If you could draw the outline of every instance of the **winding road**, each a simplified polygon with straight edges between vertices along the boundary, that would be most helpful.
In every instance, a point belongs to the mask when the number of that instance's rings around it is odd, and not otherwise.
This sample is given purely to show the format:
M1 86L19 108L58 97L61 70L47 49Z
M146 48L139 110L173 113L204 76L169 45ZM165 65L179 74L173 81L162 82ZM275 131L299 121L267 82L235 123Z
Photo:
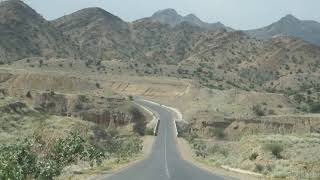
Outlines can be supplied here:
M153 147L152 152L149 157L144 160L137 163L124 170L113 175L107 178L107 180L218 180L229 179L229 178L218 176L220 175L215 175L207 171L203 170L188 162L182 159L177 147L177 140L175 136L174 128L174 124L171 112L167 109L161 106L144 101L140 100L135 101L141 105L159 114L160 122L158 133Z

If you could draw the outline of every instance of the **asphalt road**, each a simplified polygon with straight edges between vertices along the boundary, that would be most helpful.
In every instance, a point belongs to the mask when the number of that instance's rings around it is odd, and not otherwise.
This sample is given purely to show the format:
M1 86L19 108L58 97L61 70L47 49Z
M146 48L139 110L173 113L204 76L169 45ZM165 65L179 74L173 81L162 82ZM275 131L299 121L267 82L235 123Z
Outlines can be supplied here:
M144 160L126 169L107 178L107 180L218 180L227 179L229 178L218 176L206 171L201 169L190 163L183 160L180 155L176 145L176 139L174 129L174 124L171 113L166 108L156 105L142 101L136 101L140 104L153 111L156 111L160 116L160 122L158 134L153 147L151 155Z

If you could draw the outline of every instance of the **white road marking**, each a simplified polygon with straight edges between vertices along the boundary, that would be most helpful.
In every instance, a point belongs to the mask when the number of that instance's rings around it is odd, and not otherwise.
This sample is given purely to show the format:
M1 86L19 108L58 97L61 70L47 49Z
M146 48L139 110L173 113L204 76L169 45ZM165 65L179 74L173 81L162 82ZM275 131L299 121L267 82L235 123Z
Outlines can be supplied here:
M165 154L165 166L166 174L168 178L169 180L170 178L170 173L168 168L167 155L167 145L166 147L167 143L167 130L165 127L165 146L164 144L165 152L164 150Z

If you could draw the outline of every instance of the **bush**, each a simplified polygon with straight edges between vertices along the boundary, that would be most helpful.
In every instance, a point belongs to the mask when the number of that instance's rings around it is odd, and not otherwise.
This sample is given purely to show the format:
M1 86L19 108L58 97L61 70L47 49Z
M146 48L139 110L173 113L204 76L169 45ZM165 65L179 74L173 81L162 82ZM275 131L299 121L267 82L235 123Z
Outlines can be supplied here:
M199 157L206 158L208 155L207 150L207 146L201 141L197 141L199 142L194 142L193 145L193 147L195 151L196 156Z
M225 134L223 129L218 129L218 128L213 131L214 136L218 138L219 139L224 139L226 135Z
M154 133L153 129L149 128L146 128L145 133L145 135L148 135L153 136L154 134Z
M134 123L133 127L133 131L139 134L139 135L143 135L145 134L146 124L147 124L146 119L142 112L137 108L136 107L132 107L130 110L130 114L132 115L132 119Z
M320 103L318 102L319 103L314 103L310 105L310 112L313 113L320 113Z
M28 177L34 177L36 169L36 158L37 156L32 152L31 151L31 147L30 143L16 143L18 144L10 145L2 145L0 148L0 179L15 179L19 180L21 179L25 179Z
M141 144L141 140L137 137L130 137L129 139L123 140L117 153L118 156L125 159L126 158L128 158L134 155L135 154L139 153L142 149L143 148Z
M283 145L276 143L272 143L270 144L266 144L264 147L264 149L271 152L276 158L280 159L282 158L281 153L284 150Z
M31 92L29 90L26 95L27 98L32 98Z
M264 170L264 166L260 164L255 164L255 168L254 171L260 173Z
M0 179L52 179L56 176L59 176L65 167L74 163L81 159L84 160L89 161L92 166L96 163L97 165L101 164L103 158L105 158L104 152L86 142L78 133L73 133L64 139L59 139L51 146L44 143L30 142L26 142L7 145L2 145L0 148Z
M262 105L254 105L252 108L253 112L258 116L265 116L265 113L261 106Z
M216 144L208 148L208 153L213 154L220 154L224 156L225 157L227 157L229 154L229 152L227 148L221 146L221 145Z
M259 155L259 154L255 152L251 154L249 158L251 161L257 160L256 159Z
M142 142L139 137L135 136L125 137L121 137L119 133L116 129L110 129L112 130L108 130L103 146L105 151L106 152L114 157L116 157L120 159L125 159L129 158L133 155L139 153L142 149ZM101 142L97 142L100 144L101 146Z
M101 89L101 85L98 83L96 83L96 87L99 89Z

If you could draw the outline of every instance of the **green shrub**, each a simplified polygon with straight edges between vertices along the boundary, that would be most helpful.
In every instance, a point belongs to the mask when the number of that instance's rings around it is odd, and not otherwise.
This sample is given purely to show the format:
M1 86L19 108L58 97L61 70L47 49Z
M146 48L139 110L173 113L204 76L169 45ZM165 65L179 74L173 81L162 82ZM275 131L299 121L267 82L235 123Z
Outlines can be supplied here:
M36 160L37 156L31 151L31 147L30 143L23 142L25 143L19 143L11 145L2 145L0 148L0 179L15 179L19 180L21 179L25 179L28 177L33 178L31 177L35 177L36 165Z
M97 165L101 164L102 160L105 156L102 150L91 145L86 141L77 133L73 133L64 139L59 139L51 146L44 143L38 144L39 141L18 143L9 145L2 145L0 148L0 179L52 179L56 176L59 176L65 167L74 163L81 159L89 162L93 166L95 162Z
M257 160L256 159L259 155L259 154L255 152L251 154L249 158L251 161Z
M149 128L146 128L145 133L145 135L150 135L150 136L154 135L154 133L153 129Z
M122 137L121 137L119 133L116 129L111 129L113 130L108 130L107 134L108 134L106 139L103 143L104 151L113 156L121 159L125 159L129 158L134 155L139 153L142 149L142 142L140 138L136 136ZM103 142L99 142L100 146Z
M223 129L216 129L213 131L213 135L219 139L224 139L226 135L225 134Z
M101 87L99 83L96 83L96 87L99 89L101 89Z
M255 168L254 171L260 173L264 170L264 166L260 164L255 164Z
M203 142L199 141L194 143L193 142L193 147L195 151L195 153L197 157L201 157L204 158L208 156L207 149L207 147Z
M229 153L228 149L221 146L217 144L214 145L208 148L208 150L207 150L209 154L220 154L226 157L230 154Z
M139 135L143 135L145 134L146 124L147 126L146 118L142 112L137 108L136 107L132 107L129 111L132 116L132 120L134 123L133 127L133 131L139 134Z
M259 105L254 105L252 108L253 112L258 116L265 116L265 113L261 106L262 105L257 104Z
M283 145L282 145L278 143L269 143L271 144L266 144L264 145L264 149L271 152L276 158L280 159L282 158L281 153L284 149Z
M27 98L32 98L31 92L29 90L26 95Z
M320 113L320 103L318 102L319 103L314 103L310 105L310 112L313 113Z

